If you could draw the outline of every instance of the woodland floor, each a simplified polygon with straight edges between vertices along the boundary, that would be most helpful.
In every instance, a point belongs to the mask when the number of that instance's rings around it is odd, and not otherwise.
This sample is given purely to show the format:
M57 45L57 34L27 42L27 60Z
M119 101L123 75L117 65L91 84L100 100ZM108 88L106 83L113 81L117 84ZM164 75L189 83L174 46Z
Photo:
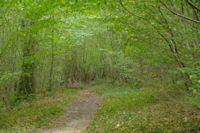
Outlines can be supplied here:
M178 92L146 88L134 89L124 85L120 86L116 85L102 84L98 85L92 83L85 86L89 86L94 85L91 87L77 88L59 89L40 97L38 96L36 100L32 102L26 102L19 105L10 112L2 112L8 117L1 117L9 121L5 125L5 130L0 130L0 133L78 133L200 133L200 113L198 108L186 100L183 94L180 94L178 90L176 91ZM12 129L6 131L6 127L19 127ZM1 118L0 122L2 122Z
M66 108L66 113L59 118L55 120L53 126L48 129L46 129L39 132L44 133L82 133L86 132L86 129L89 125L95 115L98 108L101 103L102 99L102 97L96 93L95 93L91 91L98 88L101 86L94 86L83 90L79 91L78 95L78 99Z

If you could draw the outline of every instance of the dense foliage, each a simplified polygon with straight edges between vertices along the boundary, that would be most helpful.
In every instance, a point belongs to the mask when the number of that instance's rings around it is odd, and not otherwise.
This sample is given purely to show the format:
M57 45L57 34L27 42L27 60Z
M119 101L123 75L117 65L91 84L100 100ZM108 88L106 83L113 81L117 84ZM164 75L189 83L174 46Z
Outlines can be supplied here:
M92 81L98 79L105 79L111 83L125 83L136 88L150 88L180 90L186 92L188 101L200 107L200 8L200 4L199 0L156 0L152 1L142 0L76 0L72 1L64 0L0 0L0 107L7 108L7 106L14 106L25 99L34 98L36 92L42 90L51 91L57 88L61 88Z

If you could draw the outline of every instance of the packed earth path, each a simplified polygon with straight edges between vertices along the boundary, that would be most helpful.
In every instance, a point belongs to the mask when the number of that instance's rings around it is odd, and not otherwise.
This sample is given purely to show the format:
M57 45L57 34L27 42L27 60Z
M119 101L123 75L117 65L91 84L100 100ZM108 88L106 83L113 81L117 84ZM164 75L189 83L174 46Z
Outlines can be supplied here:
M85 133L86 131L86 129L89 125L92 119L95 115L97 110L101 103L102 98L101 96L97 94L92 92L92 90L99 88L101 86L95 86L85 89L81 90L78 95L78 99L75 102L71 103L67 109L67 112L55 121L52 127L43 131L40 132L45 133Z

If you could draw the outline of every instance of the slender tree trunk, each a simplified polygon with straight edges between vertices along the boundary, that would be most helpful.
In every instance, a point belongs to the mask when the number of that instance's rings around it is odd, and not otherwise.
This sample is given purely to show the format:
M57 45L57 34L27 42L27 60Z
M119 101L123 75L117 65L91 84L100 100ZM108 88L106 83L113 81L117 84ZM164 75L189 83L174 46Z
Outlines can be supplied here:
M52 82L53 77L54 65L54 29L52 29L52 40L51 44L52 42L51 48L52 52L51 50L51 65L50 74L49 81L49 85L48 89L49 91L52 90L53 83ZM53 19L54 21L54 16ZM54 28L54 27L53 26L53 28Z
M22 69L22 73L19 85L19 93L22 95L29 95L35 92L34 81L34 66L35 68L34 63L34 43L31 31L30 29L30 36L29 34L28 39L29 40L25 41L23 51L23 60ZM28 26L28 22L22 21L22 27L25 28ZM31 19L30 25L34 24L33 23L33 22Z

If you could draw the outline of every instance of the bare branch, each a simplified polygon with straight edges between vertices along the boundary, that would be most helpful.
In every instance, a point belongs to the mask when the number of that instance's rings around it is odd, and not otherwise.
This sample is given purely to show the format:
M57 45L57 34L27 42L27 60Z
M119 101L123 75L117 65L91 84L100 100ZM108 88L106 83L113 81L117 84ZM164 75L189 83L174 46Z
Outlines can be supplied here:
M123 10L125 10L130 14L144 20L148 20L147 19L138 15L133 13L130 11L123 5L122 0L119 0L120 5L125 9Z
M186 1L190 6L198 11L200 11L200 8L198 7L193 3L189 0L186 0Z
M172 10L161 0L160 0L161 4L169 11L173 14L180 17L191 21L196 23L200 23L200 21L187 17L181 14L177 13Z

